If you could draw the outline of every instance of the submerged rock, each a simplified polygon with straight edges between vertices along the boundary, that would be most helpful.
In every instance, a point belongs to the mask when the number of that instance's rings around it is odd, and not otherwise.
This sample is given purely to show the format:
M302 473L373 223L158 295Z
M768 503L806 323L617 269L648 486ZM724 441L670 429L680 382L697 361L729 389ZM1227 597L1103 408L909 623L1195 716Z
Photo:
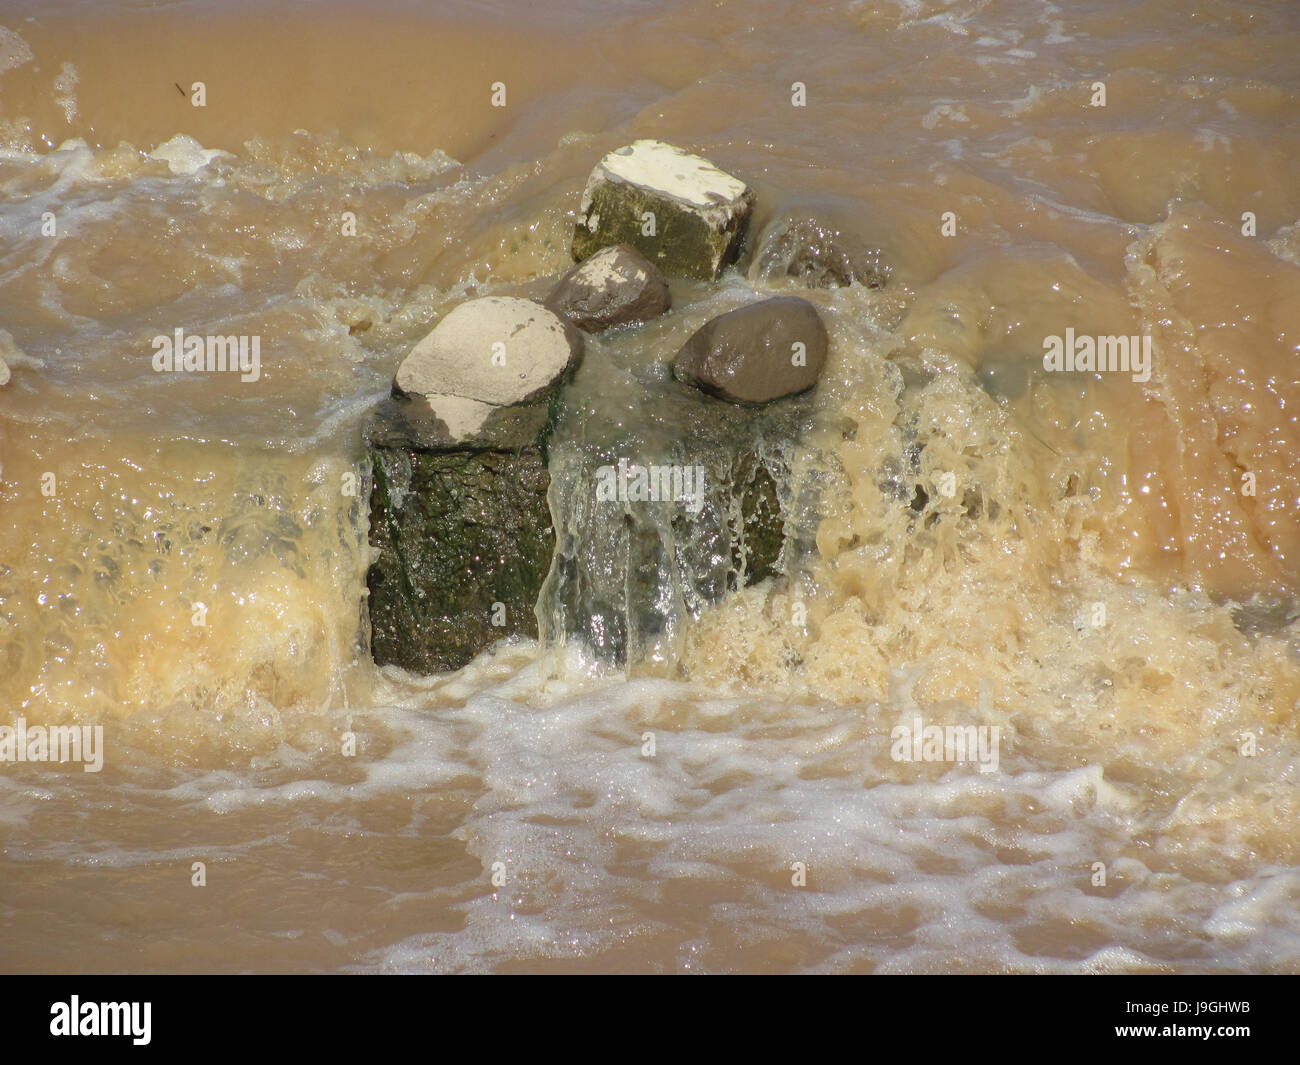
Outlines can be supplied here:
M372 416L365 433L372 474L369 540L373 558L367 576L372 655L378 665L393 664L421 674L459 669L500 639L510 635L538 636L534 607L553 554L554 538L547 501L550 483L543 452L547 405L544 401L491 411L482 426L467 438L455 436L423 397L386 400Z
M1231 616L1235 627L1244 634L1253 637L1265 635L1276 635L1283 632L1300 620L1300 604L1293 599L1262 596L1257 593L1248 600L1231 606Z
M571 324L588 333L595 333L616 326L649 320L666 312L671 304L670 288L658 268L631 245L621 244L598 252L566 274L544 302L546 306Z
M811 288L845 287L856 283L878 288L886 285L891 273L880 248L875 247L819 216L799 213L786 213L767 225L759 239L749 275L752 280L792 278Z
M786 567L789 469L795 444L810 419L810 404L799 400L760 409L717 404L701 395L682 394L669 385L646 406L658 410L675 407L671 426L633 428L591 410L569 412L584 425L580 436L551 444L552 502L557 519L556 555L538 606L543 646L554 650L570 642L579 642L596 662L617 666L670 666L679 659L680 641L700 613L733 591L783 574Z
M394 394L457 398L498 406L521 403L547 392L575 367L582 354L581 334L551 311L528 299L488 297L465 302L451 311L416 346L399 367L394 383Z
M667 274L712 281L737 256L747 228L755 196L744 182L726 173L707 160L660 141L641 140L606 155L593 169L584 191L573 238L572 255L579 262L604 248L626 243L635 247Z
M1005 399L1012 400L1020 398L1027 391L1030 374L1030 361L1012 357L984 362L975 374L978 383L984 391L995 399Z
M814 305L796 297L777 297L749 305L714 318L698 329L674 357L673 376L714 396L737 404L758 405L808 390L815 385L826 360L829 336Z

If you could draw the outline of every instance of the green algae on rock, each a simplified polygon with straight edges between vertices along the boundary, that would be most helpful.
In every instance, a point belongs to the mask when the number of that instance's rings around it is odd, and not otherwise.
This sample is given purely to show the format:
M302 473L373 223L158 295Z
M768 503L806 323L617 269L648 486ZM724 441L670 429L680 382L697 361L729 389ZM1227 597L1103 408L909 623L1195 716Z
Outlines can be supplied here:
M583 349L578 331L535 302L510 298L486 298L459 305L405 358L394 379L393 394L373 411L364 432L371 472L370 525L371 563L367 577L372 656L378 665L393 664L419 674L457 670L505 636L537 636L535 604L553 553L554 540L547 500L550 483L544 450L551 402L560 383L578 364Z
M367 577L372 656L378 665L394 664L416 673L444 672L461 668L500 639L511 635L538 636L534 607L551 560L555 541L546 497L550 483L543 450L547 406L545 401L502 410L474 440L452 442L441 434L441 421L424 413L413 400L389 400L373 415L365 433L372 474L370 537L372 560Z
M746 233L755 198L753 191L743 182L700 157L660 141L641 140L606 155L593 169L584 191L571 247L574 259L581 262L607 246L631 244L667 274L702 280L714 280L737 256Z

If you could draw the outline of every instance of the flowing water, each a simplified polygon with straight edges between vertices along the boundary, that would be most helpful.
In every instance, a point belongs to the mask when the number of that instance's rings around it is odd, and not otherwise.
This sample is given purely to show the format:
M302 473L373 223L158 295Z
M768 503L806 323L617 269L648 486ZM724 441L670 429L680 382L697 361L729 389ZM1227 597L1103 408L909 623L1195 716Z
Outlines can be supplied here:
M0 763L0 966L13 971L1300 971L1300 471L1300 11L1287 1L926 0L366 4L6 0L0 18L0 348L13 375L0 397L0 724L103 726L103 764ZM757 226L783 209L814 209L883 250L891 283L811 292L832 334L831 358L793 446L765 452L789 515L783 575L716 599L658 570L647 577L672 620L614 669L563 633L561 597L542 604L547 645L509 643L449 677L375 670L365 652L366 480L358 426L411 346L440 314L470 294L541 292L564 267L581 185L600 154L639 137L660 137L706 155L759 191ZM635 448L667 447L695 412L667 407L666 360L705 319L761 295L798 290L730 273L719 286L677 285L673 314L640 330L592 341L557 431L553 509L566 563L585 552L587 426L626 427ZM1151 337L1152 374L1044 372L1043 339L1066 333ZM892 731L916 722L999 728L998 765L894 759ZM154 372L154 336L257 335L257 374ZM654 531L665 557L692 545L670 521Z

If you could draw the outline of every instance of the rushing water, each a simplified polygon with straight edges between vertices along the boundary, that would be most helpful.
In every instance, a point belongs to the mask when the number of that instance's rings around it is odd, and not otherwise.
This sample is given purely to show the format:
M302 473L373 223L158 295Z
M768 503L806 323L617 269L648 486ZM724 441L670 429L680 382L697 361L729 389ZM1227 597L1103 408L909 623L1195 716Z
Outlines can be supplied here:
M0 394L0 723L102 725L104 767L0 762L0 962L9 970L1300 971L1300 564L1300 67L1300 13L1288 2L957 0L519 4L102 4L10 0L0 18L0 347L13 376ZM716 601L655 571L672 625L639 633L626 668L601 669L581 641L559 639L579 607L549 599L551 646L512 643L447 677L376 671L364 651L365 485L359 423L430 321L471 293L540 293L561 269L584 175L604 151L650 135L703 153L759 191L757 227L785 208L813 209L881 248L894 273L889 285L813 291L832 338L831 359L794 446L765 451L790 515L785 574ZM794 286L729 274L719 286L676 285L674 312L641 330L591 341L556 440L553 508L572 555L599 550L583 511L593 423L643 451L669 448L688 413L665 406L666 359L710 315ZM184 333L260 336L257 376L154 373L153 337ZM1044 373L1043 337L1150 335L1152 375ZM1000 729L998 766L892 759L892 729L915 722ZM666 553L683 548L670 522L653 531Z

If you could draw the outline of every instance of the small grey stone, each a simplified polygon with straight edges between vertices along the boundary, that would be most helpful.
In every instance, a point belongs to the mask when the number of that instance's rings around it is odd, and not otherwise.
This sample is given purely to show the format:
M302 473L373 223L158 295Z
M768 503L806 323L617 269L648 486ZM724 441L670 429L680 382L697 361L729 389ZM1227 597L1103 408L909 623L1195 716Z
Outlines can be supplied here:
M371 653L377 665L397 665L414 673L431 674L459 669L501 639L516 635L535 639L539 632L534 608L552 559L555 541L547 500L550 483L542 448L535 444L518 451L482 450L425 451L373 445L368 448L372 471L369 530L370 562L366 577Z
M710 320L691 337L673 359L673 372L676 379L692 384L709 394L739 404L758 405L808 390L815 385L827 358L828 334L815 307L806 300L793 297L775 297L737 309Z
M658 268L631 245L622 244L598 252L565 275L545 301L545 306L584 332L594 333L616 326L651 319L667 311L671 304L669 286Z
M1017 399L1024 394L1028 386L1029 376L1029 367L1025 359L1010 358L986 363L980 367L976 374L977 381L984 390L995 399L1005 398L1010 400Z

